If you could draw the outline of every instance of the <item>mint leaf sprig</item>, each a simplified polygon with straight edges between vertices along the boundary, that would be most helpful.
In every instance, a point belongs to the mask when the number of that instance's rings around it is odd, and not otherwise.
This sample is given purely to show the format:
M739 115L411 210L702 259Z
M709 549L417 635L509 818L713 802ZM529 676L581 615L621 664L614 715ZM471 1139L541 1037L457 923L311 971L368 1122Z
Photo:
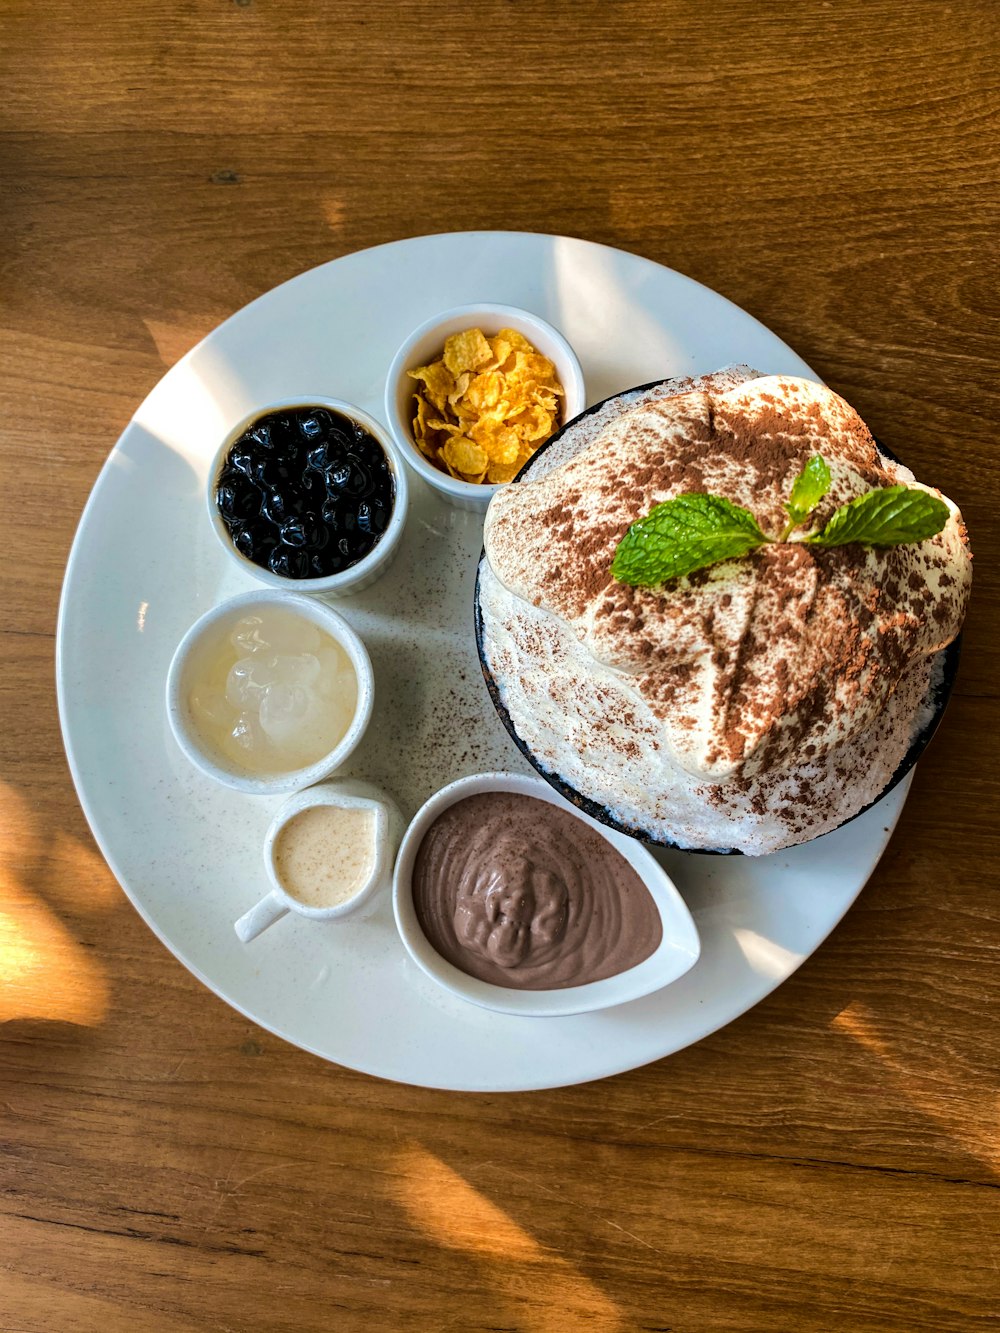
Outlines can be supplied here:
M789 521L781 537L780 541L787 541L791 532L806 521L821 500L829 490L831 483L831 475L828 465L821 455L817 454L810 458L794 482L788 502L784 506L789 516Z
M922 541L936 534L946 525L950 511L944 502L924 491L899 484L870 491L838 508L821 531L806 538L807 543L824 547L834 547L854 542L883 547Z
M779 539L767 537L750 511L709 493L688 493L654 507L646 517L632 524L616 549L611 568L614 579L635 586L652 587L727 559L741 557L766 544L787 542L795 529L805 524L831 485L830 469L820 454L811 457L795 481L785 507L790 519ZM793 540L826 548L855 543L883 547L922 541L943 530L951 511L943 501L923 490L895 485L870 491L838 508L821 530Z
M633 525L617 547L611 569L612 575L620 581L640 586L651 586L695 571L722 560L745 555L769 541L750 512L721 497L692 492L656 506L646 518Z

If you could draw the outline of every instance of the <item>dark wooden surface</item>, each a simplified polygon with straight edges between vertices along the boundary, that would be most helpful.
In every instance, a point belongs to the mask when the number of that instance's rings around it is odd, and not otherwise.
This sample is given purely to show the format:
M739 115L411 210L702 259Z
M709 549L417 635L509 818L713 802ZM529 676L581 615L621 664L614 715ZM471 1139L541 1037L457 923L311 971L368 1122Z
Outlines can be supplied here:
M801 1331L987 1329L998 1312L998 1127L997 534L998 168L1000 28L995 4L840 0L812 5L516 2L367 4L264 0L9 1L0 8L0 438L3 442L0 805L0 1318L2 1330L234 1330ZM61 575L79 513L104 458L138 402L176 358L237 307L295 272L363 246L429 231L496 227L570 233L637 251L715 287L775 329L860 410L880 438L962 505L974 536L977 581L957 693L877 876L827 944L763 1005L693 1050L611 1081L550 1093L483 1097L406 1089L327 1065L254 1028L188 976L133 912L92 843L62 756L53 685L54 622Z

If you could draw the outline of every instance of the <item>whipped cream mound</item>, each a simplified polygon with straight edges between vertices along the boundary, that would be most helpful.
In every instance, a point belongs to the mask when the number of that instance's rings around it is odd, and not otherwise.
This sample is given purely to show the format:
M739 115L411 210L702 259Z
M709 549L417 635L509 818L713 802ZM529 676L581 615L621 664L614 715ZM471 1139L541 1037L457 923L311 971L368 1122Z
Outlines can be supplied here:
M883 549L853 545L825 550L793 542L769 546L651 590L613 581L609 568L617 545L631 524L662 501L693 491L713 492L751 510L766 533L778 537L788 520L783 506L796 476L812 453L824 455L833 483L805 530L819 529L839 506L875 487L916 483L909 470L882 457L859 415L837 395L810 380L757 374L742 366L694 381L670 382L624 395L568 428L519 483L496 493L487 515L480 595L484 655L516 732L539 763L640 835L685 846L767 852L805 840L837 826L880 795L927 719L937 656L960 630L971 586L971 559L960 514L954 506L943 532L923 542Z

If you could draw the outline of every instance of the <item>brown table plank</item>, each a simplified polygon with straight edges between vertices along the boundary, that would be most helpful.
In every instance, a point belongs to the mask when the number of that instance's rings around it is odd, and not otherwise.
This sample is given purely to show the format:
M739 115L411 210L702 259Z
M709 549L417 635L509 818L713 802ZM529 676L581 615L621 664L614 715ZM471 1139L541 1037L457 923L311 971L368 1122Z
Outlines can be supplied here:
M0 15L0 434L4 458L0 774L0 1329L75 1330L600 1330L960 1330L988 1328L1000 1300L996 1263L998 1135L997 528L990 488L996 484L999 26L995 5L838 1L812 6L658 3L312 3L11 0ZM53 692L54 620L62 571L83 502L115 437L161 373L226 315L280 280L359 247L430 231L498 227L566 232L637 251L712 285L770 325L855 404L883 440L962 504L974 537L977 583L956 697L874 881L828 943L782 988L736 1024L669 1060L597 1085L526 1095L483 1097L404 1088L326 1065L259 1030L208 993L161 947L128 905L91 841L62 756Z

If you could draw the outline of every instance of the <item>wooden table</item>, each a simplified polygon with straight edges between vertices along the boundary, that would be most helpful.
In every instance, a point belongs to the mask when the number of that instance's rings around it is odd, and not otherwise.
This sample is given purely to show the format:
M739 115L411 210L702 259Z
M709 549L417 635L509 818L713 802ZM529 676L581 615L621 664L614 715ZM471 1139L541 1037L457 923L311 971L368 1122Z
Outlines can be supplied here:
M807 6L666 0L374 4L212 0L136 3L9 0L0 15L3 524L3 719L0 770L0 1329L71 1333L81 1330L445 1330L592 1331L957 1330L986 1328L998 1308L997 663L997 248L998 10L986 1L834 0ZM64 561L91 482L136 404L179 356L233 310L293 273L364 246L424 232L497 227L571 233L637 251L715 287L775 329L860 410L878 436L962 504L973 534L978 578L957 692L878 874L829 943L765 1003L714 1037L664 1062L603 1083L532 1095L476 1096L413 1090L329 1066L260 1031L199 985L143 926L94 849L61 750L53 687L54 620Z

